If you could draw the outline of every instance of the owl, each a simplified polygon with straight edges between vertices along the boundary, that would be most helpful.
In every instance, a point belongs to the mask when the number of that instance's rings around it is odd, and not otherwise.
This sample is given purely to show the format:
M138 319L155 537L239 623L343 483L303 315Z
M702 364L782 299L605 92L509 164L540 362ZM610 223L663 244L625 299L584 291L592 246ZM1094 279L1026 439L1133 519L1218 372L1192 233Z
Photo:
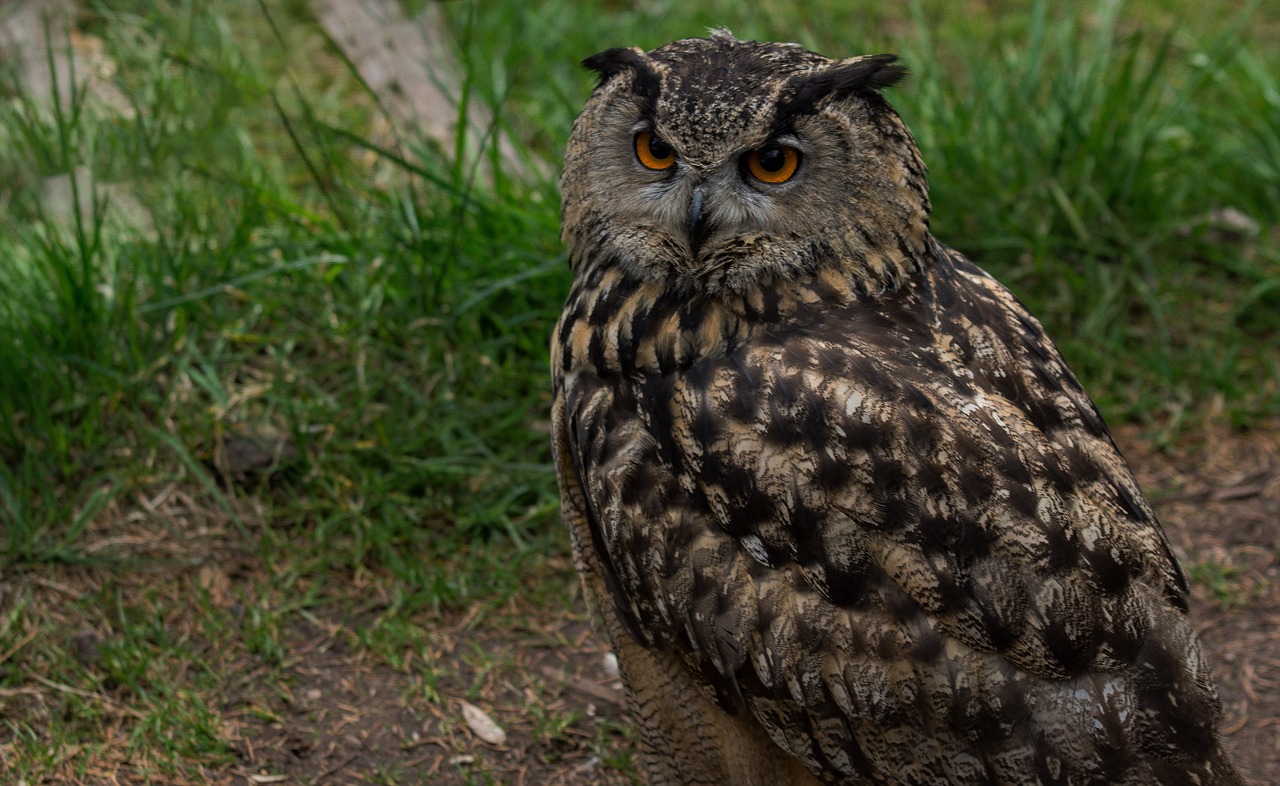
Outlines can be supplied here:
M585 60L600 80L572 130L561 178L563 233L575 279L552 340L554 456L573 554L589 604L613 643L640 738L640 759L652 785L976 784L1242 784L1220 743L1220 701L1187 614L1187 582L1151 509L1094 407L1035 318L993 277L931 236L925 165L909 131L880 93L906 74L891 54L831 60L796 45L743 41L720 31L653 50L614 48Z

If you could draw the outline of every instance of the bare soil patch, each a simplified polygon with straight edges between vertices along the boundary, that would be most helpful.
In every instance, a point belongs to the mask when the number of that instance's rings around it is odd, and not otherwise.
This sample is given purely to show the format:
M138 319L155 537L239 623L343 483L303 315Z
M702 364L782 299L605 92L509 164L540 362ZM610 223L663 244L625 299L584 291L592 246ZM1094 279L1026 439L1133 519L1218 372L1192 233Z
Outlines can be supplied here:
M1280 784L1280 422L1238 435L1224 430L1207 432L1173 456L1158 452L1132 428L1121 429L1117 437L1143 488L1148 492L1192 585L1192 615L1215 670L1224 706L1224 726L1239 765L1260 784Z
M249 689L238 697L234 741L241 777L250 782L284 774L297 783L498 784L618 784L631 782L605 762L630 744L623 722L621 684L606 669L606 653L577 611L556 620L540 609L538 627L510 630L470 629L466 620L434 625L426 658L433 663L424 669L439 675L425 686L424 670L409 663L396 668L366 651L342 645L343 631L326 625L300 625L293 633L295 658L273 696ZM485 729L465 716L467 703L493 724L506 739L484 740Z

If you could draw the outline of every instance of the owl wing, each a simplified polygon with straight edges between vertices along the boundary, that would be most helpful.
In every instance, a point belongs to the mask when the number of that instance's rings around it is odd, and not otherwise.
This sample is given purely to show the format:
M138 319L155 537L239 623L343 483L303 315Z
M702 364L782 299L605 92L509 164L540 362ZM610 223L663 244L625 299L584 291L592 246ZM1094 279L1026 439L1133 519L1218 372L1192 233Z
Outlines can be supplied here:
M1177 762L1211 739L1216 699L1184 613L1186 584L1153 515L1091 405L1037 324L1003 288L957 255L912 295L826 314L819 309L724 355L701 359L681 373L622 379L579 373L563 382L564 430L599 563L618 615L640 642L677 651L730 711L750 710L780 744L815 769L878 779L888 772L949 773L956 782L972 782L972 768L1011 778L1069 752L1152 750Z

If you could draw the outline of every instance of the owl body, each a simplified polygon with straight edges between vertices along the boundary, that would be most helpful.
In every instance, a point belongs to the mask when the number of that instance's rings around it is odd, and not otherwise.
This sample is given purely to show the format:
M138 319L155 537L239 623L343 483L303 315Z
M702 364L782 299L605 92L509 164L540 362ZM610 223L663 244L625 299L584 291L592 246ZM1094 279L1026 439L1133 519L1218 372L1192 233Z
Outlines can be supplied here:
M587 61L603 78L572 134L563 178L564 230L576 279L553 340L554 447L564 509L587 598L613 641L641 738L641 757L653 784L1240 784L1218 742L1218 698L1186 614L1186 583L1154 516L1094 408L1035 319L993 278L930 236L924 168L911 136L878 92L902 75L890 56L831 61L792 45L745 42L717 33L653 51L611 50Z

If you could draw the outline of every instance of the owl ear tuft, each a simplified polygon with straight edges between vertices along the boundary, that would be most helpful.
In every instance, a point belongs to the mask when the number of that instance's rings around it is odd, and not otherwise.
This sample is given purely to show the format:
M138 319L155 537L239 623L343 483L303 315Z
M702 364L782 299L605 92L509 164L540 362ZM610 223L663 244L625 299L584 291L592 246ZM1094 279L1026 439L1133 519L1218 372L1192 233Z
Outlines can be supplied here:
M656 102L660 86L660 78L648 57L641 49L619 47L606 50L583 60L582 65L597 72L599 76L597 88L603 85L616 75L628 71L633 73L634 89L651 105Z
M796 115L811 114L822 100L829 96L840 98L860 93L872 93L894 85L908 74L908 68L897 63L898 57L892 54L880 54L837 61L820 70L806 75L794 77L795 91L779 111L779 115Z

